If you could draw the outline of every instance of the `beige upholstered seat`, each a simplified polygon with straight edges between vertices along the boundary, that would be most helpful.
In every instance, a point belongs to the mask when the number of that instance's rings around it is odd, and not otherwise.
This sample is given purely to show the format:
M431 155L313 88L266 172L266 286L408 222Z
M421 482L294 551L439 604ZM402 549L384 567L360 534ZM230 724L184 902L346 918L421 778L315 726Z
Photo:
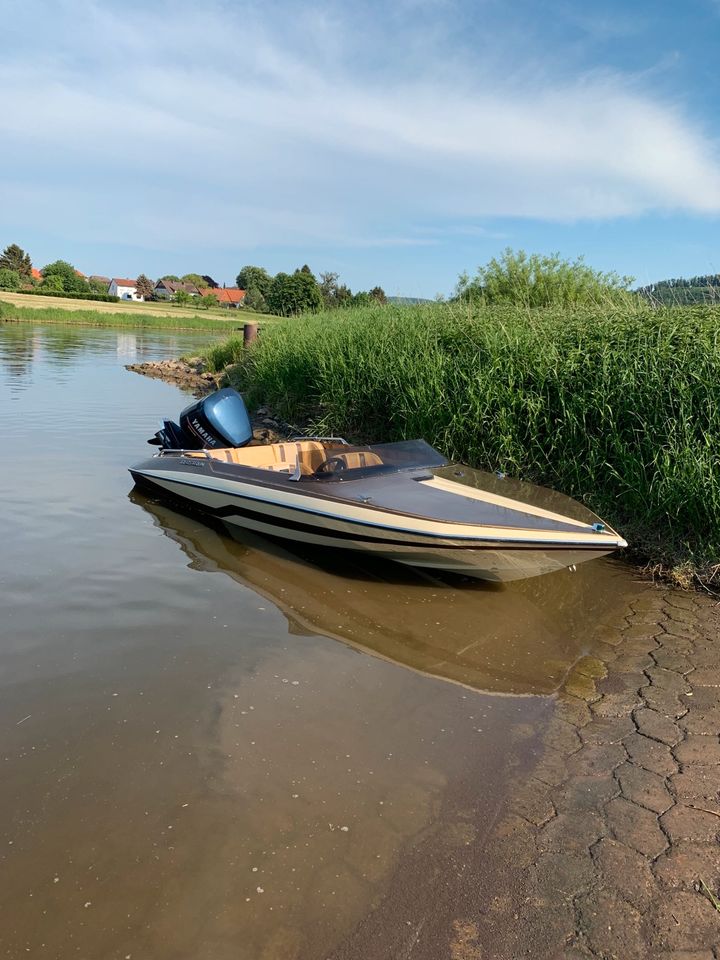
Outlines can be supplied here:
M294 473L299 456L301 471L304 475L313 473L330 454L321 442L307 440L238 448L225 448L191 452L185 455L201 457L208 456L225 462L278 472Z
M319 441L305 440L239 448L225 448L186 452L185 456L196 457L208 457L230 463L277 472L294 473L299 459L301 475L311 475L328 459L342 461L346 469L354 469L382 464L381 458L375 453L368 451L352 451L344 452L344 446L326 446Z

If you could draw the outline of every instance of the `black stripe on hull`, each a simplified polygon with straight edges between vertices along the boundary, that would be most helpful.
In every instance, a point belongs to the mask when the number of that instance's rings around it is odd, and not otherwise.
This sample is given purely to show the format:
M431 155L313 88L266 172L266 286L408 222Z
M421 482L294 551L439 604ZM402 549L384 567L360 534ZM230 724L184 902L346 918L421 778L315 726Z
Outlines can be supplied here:
M278 529L276 535L282 537L292 533L312 535L323 538L333 545L344 548L366 545L373 548L385 546L427 550L438 553L453 550L478 552L484 550L510 552L518 551L567 552L611 552L615 547L601 544L514 543L507 541L476 541L469 543L448 538L439 542L437 537L417 541L393 539L343 531L328 527L292 520L234 504L221 507L212 507L175 491L169 491L166 487L143 474L130 471L137 485L190 505L204 513L231 522L236 518ZM257 502L238 494L208 489L208 493ZM168 478L165 482L201 489L207 489L199 485ZM281 509L293 510L292 505L278 504ZM341 522L359 522L340 518L329 518Z

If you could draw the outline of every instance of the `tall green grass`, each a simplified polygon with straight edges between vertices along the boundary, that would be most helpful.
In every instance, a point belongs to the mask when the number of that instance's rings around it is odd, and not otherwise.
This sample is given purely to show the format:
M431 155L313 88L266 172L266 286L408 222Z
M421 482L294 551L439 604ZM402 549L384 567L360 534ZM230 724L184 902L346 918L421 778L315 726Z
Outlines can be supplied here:
M307 419L317 430L344 433L355 439L385 440L422 436L454 459L547 485L580 499L630 535L646 558L663 562L704 564L720 560L720 308L703 306L655 309L630 303L621 307L525 309L459 305L451 306L379 307L294 319L267 329L252 349L244 352L238 339L211 350L210 363L218 369L236 362L232 376L254 403L265 402L290 420Z

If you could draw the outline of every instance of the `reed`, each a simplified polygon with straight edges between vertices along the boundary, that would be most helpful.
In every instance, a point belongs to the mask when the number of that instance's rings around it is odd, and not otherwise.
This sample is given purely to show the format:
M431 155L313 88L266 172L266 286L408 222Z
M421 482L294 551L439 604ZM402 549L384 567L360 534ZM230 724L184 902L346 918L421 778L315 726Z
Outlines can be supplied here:
M268 403L284 418L307 421L319 432L344 433L357 440L386 440L422 436L451 458L553 487L585 502L632 538L638 554L656 563L704 565L720 561L720 405L716 400L720 376L720 308L709 306L654 308L635 302L605 307L529 309L473 304L365 308L287 320L266 330L253 348L244 352L239 339L216 346L208 360L218 370L235 363L230 375L253 403Z

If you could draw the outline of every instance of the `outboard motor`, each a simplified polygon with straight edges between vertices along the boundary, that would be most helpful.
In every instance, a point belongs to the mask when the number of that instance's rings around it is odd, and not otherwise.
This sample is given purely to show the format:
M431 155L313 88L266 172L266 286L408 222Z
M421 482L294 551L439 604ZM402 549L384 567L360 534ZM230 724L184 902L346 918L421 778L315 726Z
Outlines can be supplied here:
M182 410L179 425L169 420L163 420L163 426L149 442L167 449L192 449L242 447L252 439L252 427L243 399L237 391L231 388L225 388L198 400Z

